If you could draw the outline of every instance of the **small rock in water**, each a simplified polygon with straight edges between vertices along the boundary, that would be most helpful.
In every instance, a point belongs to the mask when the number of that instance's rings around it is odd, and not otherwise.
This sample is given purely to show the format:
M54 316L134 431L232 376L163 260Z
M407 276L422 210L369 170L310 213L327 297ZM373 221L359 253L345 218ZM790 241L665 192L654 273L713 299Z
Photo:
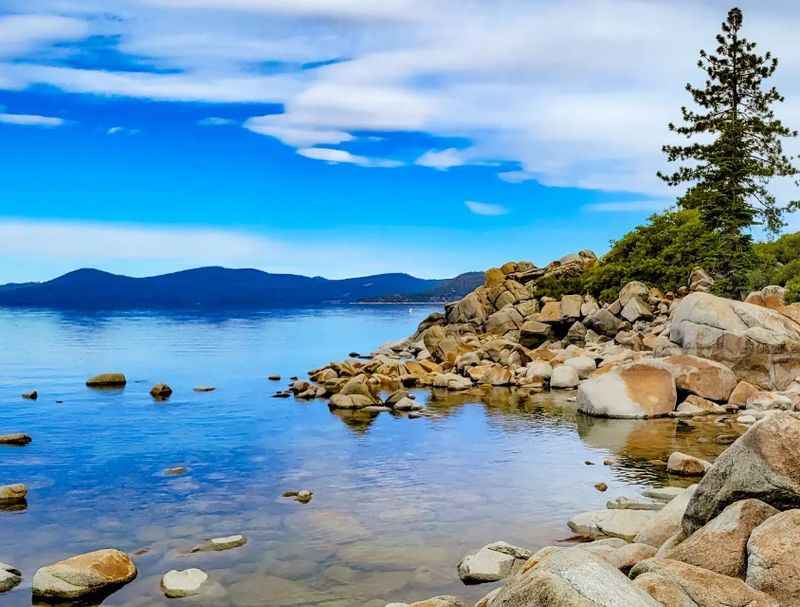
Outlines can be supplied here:
M272 398L289 398L291 395L291 393L287 391L277 391L279 392L275 392L272 396Z
M610 466L616 464L617 462L616 458L605 458L603 461L603 465L608 466Z
M458 566L458 573L461 580L466 584L476 584L501 580L518 571L527 559L531 557L532 553L526 549L517 547L505 542L500 541L484 546L475 553L465 556Z
M105 549L78 555L41 568L33 575L32 586L34 603L43 602L47 603L71 601L84 598L101 599L134 579L138 573L136 567L125 553L112 549Z
M20 571L10 565L0 562L0 593L6 592L17 586L22 580L22 576Z
M722 434L715 437L714 442L717 444L726 445L731 444L737 440L738 436L733 434Z
M594 484L594 488L601 492L605 492L608 488L607 484L602 482Z
M710 468L711 464L704 460L679 452L673 452L670 456L667 463L667 469L669 473L685 476L702 476Z
M182 571L172 570L164 575L161 582L161 586L164 593L168 598L179 598L191 596L198 594L208 579L208 575L202 570L196 568L193 568Z
M192 553L196 552L215 551L224 551L234 549L243 546L247 543L247 539L244 535L239 534L235 535L225 537L214 538L202 544L197 545L191 549Z
M17 503L25 501L28 491L26 485L18 483L9 485L0 486L0 504L8 504Z
M271 381L280 381L282 376L274 374L273 375L269 375L268 378Z
M157 400L164 400L170 397L173 391L167 384L159 383L152 387L150 391L150 395Z
M683 494L687 490L684 488L667 486L669 487L655 488L649 489L642 492L642 496L667 503L679 495Z
M606 507L609 509L632 510L661 510L666 503L662 501L647 500L627 497L619 497L607 502Z
M593 462L589 460L584 461L585 465L595 465L594 462Z
M359 358L360 356L361 355L357 352L353 352L355 351L351 352L350 352L348 356L351 358Z
M22 433L15 433L11 434L5 435L0 435L0 444L11 445L26 445L30 443L32 439L29 435Z
M291 498L300 503L304 504L310 502L313 496L313 491L307 490L299 490L297 491L287 491L282 494L282 497Z
M216 390L216 388L212 386L210 386L200 385L193 388L194 393L195 392L211 392Z
M394 409L398 411L417 411L423 409L423 406L411 399L406 397L403 397L397 402L393 406Z
M125 375L121 373L103 373L90 378L86 381L86 385L90 387L117 387L124 386L127 382Z
M22 399L33 400L37 400L38 396L38 392L36 390L32 390L32 391L25 392L21 394Z
M174 466L164 470L164 474L167 476L180 476L185 474L188 472L188 468L184 466Z

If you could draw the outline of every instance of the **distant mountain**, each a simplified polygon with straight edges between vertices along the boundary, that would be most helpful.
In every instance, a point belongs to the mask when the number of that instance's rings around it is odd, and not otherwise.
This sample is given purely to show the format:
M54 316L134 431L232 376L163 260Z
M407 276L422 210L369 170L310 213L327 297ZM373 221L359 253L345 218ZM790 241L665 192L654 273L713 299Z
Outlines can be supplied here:
M134 278L91 269L79 269L47 282L0 285L0 306L30 306L84 308L259 307L295 306L328 303L349 303L365 301L441 301L459 298L477 286L474 281L483 273L470 273L451 279L438 280L417 278L407 274L396 273L337 280L288 274L273 274L251 269L228 269L220 267L205 267L152 277Z

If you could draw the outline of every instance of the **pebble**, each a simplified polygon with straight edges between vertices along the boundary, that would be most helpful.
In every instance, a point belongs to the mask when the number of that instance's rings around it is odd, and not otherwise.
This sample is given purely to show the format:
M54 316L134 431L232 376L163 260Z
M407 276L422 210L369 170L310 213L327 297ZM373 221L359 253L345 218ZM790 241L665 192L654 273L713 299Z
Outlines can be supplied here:
M165 384L161 383L152 387L150 391L150 395L157 400L164 400L168 398L172 395L172 391L171 387Z
M234 549L245 545L248 540L244 535L238 534L225 537L214 538L191 549L191 552L214 551L224 551Z
M608 488L607 484L602 482L594 484L594 488L601 492L605 492Z

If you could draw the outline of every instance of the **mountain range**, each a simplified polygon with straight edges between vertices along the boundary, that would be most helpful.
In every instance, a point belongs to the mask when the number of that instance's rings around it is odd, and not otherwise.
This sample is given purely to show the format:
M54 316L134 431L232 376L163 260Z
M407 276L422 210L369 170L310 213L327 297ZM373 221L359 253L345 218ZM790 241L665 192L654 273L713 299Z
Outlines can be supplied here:
M114 274L94 269L78 269L49 281L0 285L0 306L30 306L84 308L276 307L339 303L378 302L439 302L458 299L482 283L483 272L469 272L450 279L421 279L404 273L395 273L336 280L289 274L275 274L253 269L230 269L219 267L204 267L156 276L137 278Z

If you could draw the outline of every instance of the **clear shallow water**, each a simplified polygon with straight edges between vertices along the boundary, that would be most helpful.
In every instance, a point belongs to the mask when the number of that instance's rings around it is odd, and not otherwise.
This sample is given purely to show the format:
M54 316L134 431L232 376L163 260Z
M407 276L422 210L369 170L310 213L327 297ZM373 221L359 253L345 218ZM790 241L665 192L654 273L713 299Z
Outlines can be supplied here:
M412 420L385 414L375 417L333 415L323 401L305 402L270 398L285 382L268 382L268 374L303 376L309 369L408 335L433 308L400 306L358 306L235 314L170 314L146 312L90 314L0 309L0 433L25 431L35 440L25 448L0 447L0 484L25 482L30 490L27 510L0 513L0 560L24 570L24 584L0 599L8 607L30 605L30 580L37 567L82 552L113 546L134 555L140 577L105 600L103 605L139 607L172 604L159 590L160 576L170 569L203 568L214 584L209 595L177 602L218 607L385 605L449 592L474 601L494 586L463 587L455 566L466 552L499 539L534 549L568 537L565 521L575 512L602 507L609 498L672 482L652 460L664 459L675 449L710 457L722 450L709 439L728 430L707 422L689 430L672 421L634 422L595 420L576 414L567 393L522 400L507 390L487 391L483 397L417 392L437 417ZM183 554L203 539L243 532L250 540L244 548L221 553ZM84 379L100 371L125 371L129 383L124 390L100 391L85 388ZM176 390L167 403L155 403L147 393L152 384L164 381ZM314 501L304 506L279 497L283 490L312 488ZM177 464L189 467L188 475L170 479L162 471ZM20 392L37 388L39 401L21 400ZM193 385L216 385L215 393L194 393ZM619 457L614 467L601 465L609 454ZM601 495L592 486L602 480L610 489Z

